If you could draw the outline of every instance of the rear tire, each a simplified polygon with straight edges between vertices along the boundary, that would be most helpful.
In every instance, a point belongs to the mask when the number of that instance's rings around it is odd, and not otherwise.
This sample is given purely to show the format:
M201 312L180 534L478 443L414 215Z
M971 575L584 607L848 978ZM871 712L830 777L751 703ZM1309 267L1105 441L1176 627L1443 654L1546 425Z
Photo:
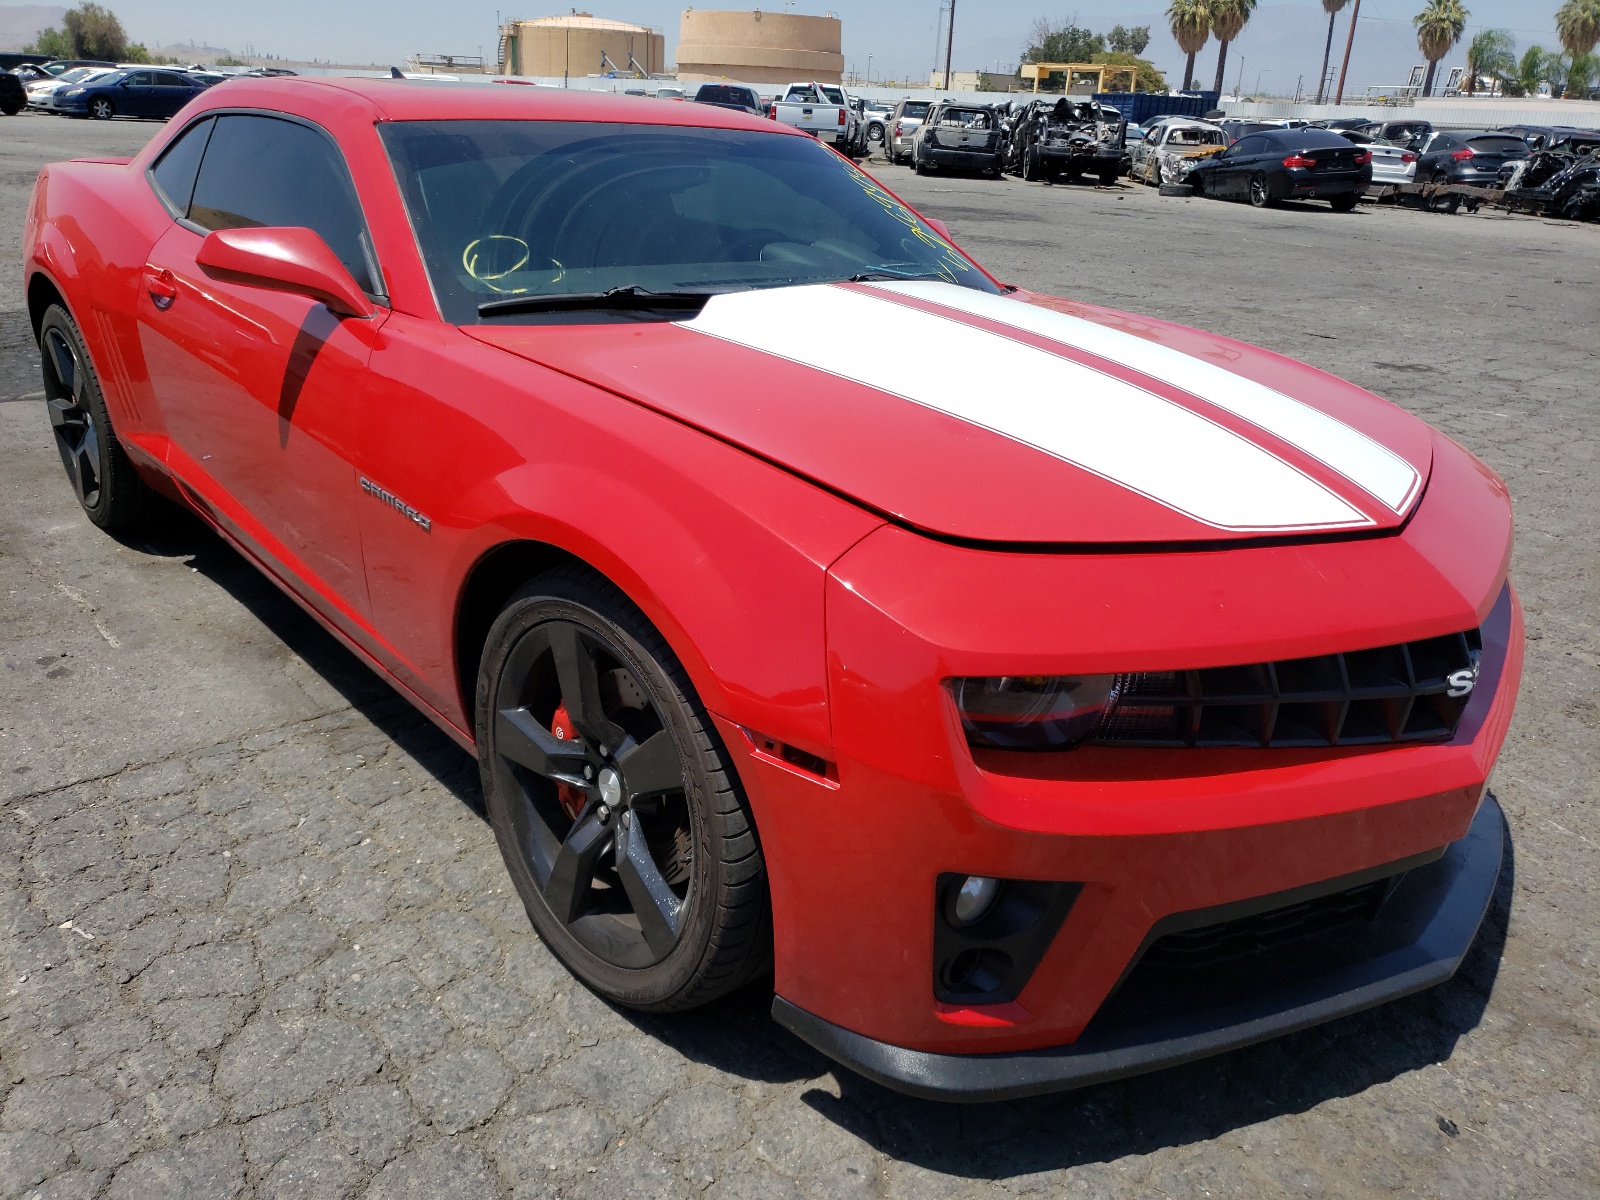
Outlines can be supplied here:
M82 509L93 524L111 534L131 533L147 525L163 506L161 498L138 475L113 429L98 378L81 334L71 315L60 305L50 305L41 323L39 339L46 404L60 457Z
M1024 181L1039 181L1043 175L1042 155L1036 146L1030 146L1023 156L1021 174Z
M584 567L569 567L540 576L514 594L489 633L478 674L476 736L486 804L502 854L533 925L550 950L586 985L614 1003L645 1011L680 1011L710 1002L771 966L770 910L761 848L727 754L675 655L640 611L611 583Z
M1357 206L1359 198L1355 193L1332 197L1329 202L1333 211L1339 213L1347 213L1353 211Z
M1261 208L1270 207L1273 203L1269 183L1265 174L1257 171L1250 179L1248 186L1248 196L1250 204L1254 207Z
M1116 170L1104 171L1098 175L1099 184L1103 187L1107 187L1114 186L1120 177L1121 172L1120 167Z

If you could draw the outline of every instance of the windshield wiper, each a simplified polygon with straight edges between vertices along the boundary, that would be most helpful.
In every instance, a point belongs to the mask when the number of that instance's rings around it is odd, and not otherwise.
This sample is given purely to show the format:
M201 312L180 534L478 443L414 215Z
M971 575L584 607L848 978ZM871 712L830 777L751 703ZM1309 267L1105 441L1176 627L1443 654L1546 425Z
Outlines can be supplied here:
M478 316L493 316L516 313L603 310L699 310L715 292L703 290L652 291L633 285L627 285L596 292L511 296L478 304Z
M864 282L889 280L898 281L932 280L937 281L945 278L936 272L918 271L897 271L892 268L882 267L862 272L851 276L849 282Z

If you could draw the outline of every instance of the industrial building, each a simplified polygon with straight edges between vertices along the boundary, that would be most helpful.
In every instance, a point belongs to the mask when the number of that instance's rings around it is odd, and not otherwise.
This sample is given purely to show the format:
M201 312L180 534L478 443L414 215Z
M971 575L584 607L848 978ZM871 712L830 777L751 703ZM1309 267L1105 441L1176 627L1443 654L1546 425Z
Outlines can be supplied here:
M634 24L595 17L587 13L574 14L508 22L501 30L500 60L503 75L557 78L612 74L653 76L666 72L664 36L660 31Z
M844 65L840 20L833 16L809 16L782 12L703 10L688 9L683 12L677 54L678 79L697 81L726 79L758 84L785 83L802 80L830 83L842 83Z

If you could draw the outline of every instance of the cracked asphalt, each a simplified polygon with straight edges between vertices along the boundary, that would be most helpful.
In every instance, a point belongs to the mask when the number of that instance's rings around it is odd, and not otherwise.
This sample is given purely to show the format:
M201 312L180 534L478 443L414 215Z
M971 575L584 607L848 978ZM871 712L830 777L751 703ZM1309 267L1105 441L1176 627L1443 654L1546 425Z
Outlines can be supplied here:
M122 544L92 529L76 509L51 444L20 292L18 246L28 189L39 164L72 155L133 153L158 126L76 123L24 114L0 125L0 679L0 1197L1020 1197L1585 1197L1600 1193L1600 967L1597 535L1595 382L1600 376L1600 229L1537 220L1301 205L1272 211L1114 190L883 174L1009 281L1195 323L1257 342L1351 377L1429 418L1504 474L1518 500L1515 574L1528 611L1530 645L1522 702L1494 783L1514 841L1486 927L1461 976L1434 991L1338 1023L1186 1068L1056 1097L984 1107L939 1106L894 1095L847 1074L771 1025L760 985L687 1018L642 1017L612 1010L569 979L529 930L480 813L475 766L217 539L186 521L151 542Z

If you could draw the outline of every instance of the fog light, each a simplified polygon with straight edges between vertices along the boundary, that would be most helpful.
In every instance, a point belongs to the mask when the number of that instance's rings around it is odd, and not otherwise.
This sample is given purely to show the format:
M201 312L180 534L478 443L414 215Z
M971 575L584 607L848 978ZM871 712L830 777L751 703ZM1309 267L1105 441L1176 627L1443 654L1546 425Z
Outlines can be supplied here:
M970 925L978 921L990 911L999 895L1001 885L998 879L973 875L965 878L955 899L954 914L957 922L963 925Z

